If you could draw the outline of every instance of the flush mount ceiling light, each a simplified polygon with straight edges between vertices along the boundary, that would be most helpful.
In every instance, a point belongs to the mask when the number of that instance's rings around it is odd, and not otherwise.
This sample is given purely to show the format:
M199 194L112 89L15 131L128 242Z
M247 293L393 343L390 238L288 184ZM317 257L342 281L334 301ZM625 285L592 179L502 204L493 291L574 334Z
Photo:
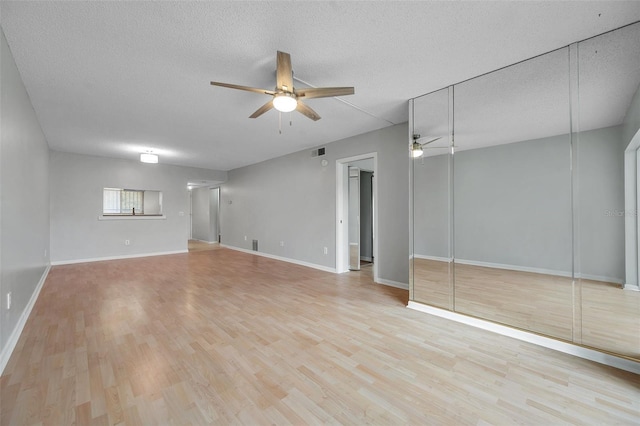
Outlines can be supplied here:
M290 112L296 109L298 103L296 97L292 93L286 92L280 92L274 96L273 103L273 107L277 110L281 112Z
M140 161L144 163L150 163L154 164L158 163L158 157L157 155L152 153L152 151L148 151L140 154Z

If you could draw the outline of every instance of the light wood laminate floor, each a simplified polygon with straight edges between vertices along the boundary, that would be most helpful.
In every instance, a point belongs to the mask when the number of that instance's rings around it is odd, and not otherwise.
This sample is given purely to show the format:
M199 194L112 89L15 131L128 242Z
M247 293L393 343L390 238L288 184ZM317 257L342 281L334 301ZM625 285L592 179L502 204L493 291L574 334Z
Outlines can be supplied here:
M183 254L53 267L1 380L1 425L138 424L388 424L637 424L640 414L640 376L405 308L409 292L372 283L370 271L333 274L226 249Z
M413 265L414 281L414 300L420 302L508 325L615 353L640 360L640 292L624 290L617 284L590 280L579 280L574 284L571 278L542 274L453 263L416 258Z

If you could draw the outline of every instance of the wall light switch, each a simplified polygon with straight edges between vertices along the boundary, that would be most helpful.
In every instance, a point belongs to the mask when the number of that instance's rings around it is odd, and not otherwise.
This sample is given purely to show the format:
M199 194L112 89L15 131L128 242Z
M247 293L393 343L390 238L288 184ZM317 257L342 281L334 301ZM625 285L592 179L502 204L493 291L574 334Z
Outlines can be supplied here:
M280 241L280 247L284 247L284 241Z
M324 247L323 251L325 256L326 255L328 254L328 248L326 247Z
M12 293L10 292L8 292L6 296L6 309L10 309L11 308L12 298Z

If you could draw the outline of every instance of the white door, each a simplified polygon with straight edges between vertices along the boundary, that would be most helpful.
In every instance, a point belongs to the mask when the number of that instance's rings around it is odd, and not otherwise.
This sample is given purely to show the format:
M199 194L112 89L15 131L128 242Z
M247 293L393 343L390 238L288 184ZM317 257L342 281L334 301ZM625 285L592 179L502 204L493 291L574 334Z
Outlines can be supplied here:
M349 211L348 222L349 234L349 270L360 270L360 169L357 167L349 166L349 173L348 201Z

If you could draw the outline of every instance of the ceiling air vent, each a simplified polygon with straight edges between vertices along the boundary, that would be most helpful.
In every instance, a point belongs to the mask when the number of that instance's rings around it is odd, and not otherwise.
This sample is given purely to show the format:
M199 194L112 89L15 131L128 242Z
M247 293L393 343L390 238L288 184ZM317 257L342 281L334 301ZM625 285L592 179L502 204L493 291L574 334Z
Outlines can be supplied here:
M312 157L322 156L325 155L325 147L317 149L316 150L312 150Z

